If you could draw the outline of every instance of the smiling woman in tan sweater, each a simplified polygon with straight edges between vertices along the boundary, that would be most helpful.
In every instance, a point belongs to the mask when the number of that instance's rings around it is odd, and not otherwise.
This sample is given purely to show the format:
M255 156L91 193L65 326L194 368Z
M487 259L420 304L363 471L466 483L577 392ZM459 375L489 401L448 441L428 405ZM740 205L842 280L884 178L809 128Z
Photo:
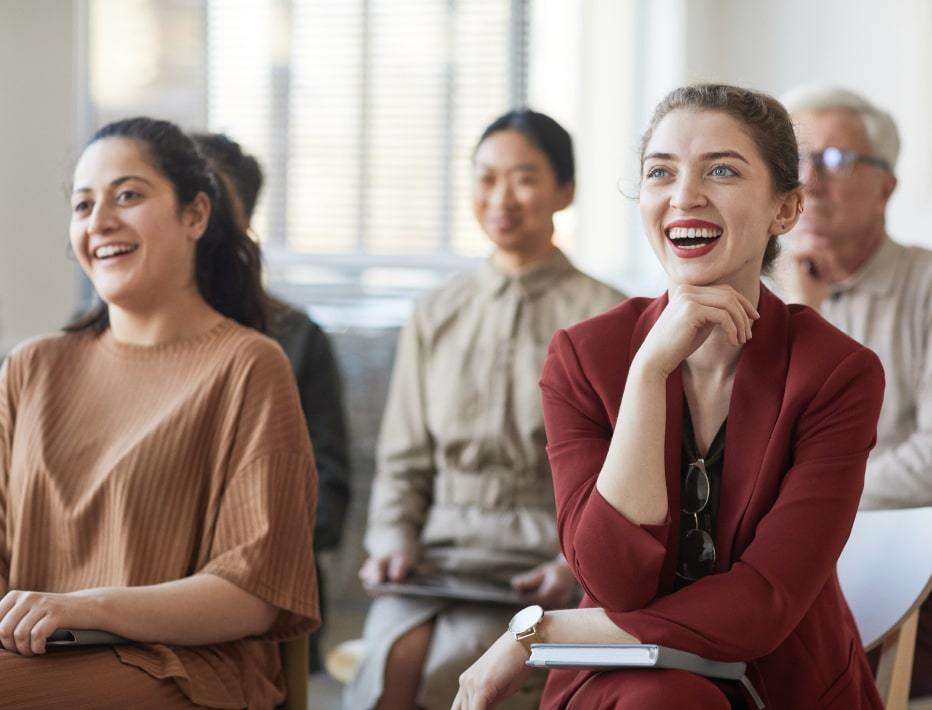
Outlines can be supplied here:
M232 219L221 189L189 139L174 125L146 118L113 123L98 131L76 165L72 198L71 247L103 302L64 333L26 343L13 352L0 370L0 641L0 668L5 700L20 708L70 706L271 708L284 698L277 642L315 628L319 617L313 564L295 565L294 560L311 560L317 472L288 362L278 345L255 330L264 328L258 250ZM135 644L49 652L45 641L57 628L102 629L132 640Z

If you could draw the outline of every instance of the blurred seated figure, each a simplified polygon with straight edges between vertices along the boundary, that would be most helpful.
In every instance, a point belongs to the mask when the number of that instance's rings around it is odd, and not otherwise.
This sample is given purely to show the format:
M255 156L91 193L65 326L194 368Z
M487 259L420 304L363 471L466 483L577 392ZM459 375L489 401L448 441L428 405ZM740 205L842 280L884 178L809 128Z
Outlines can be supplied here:
M877 443L868 460L860 506L864 509L897 508L932 505L932 251L894 241L886 230L886 207L897 185L896 166L900 145L898 129L891 115L852 91L832 86L804 85L790 90L783 99L794 118L801 156L800 174L805 194L805 211L790 234L779 277L785 301L810 305L835 326L879 354L888 379L877 431ZM926 601L921 612L913 677L913 696L932 696L932 603Z
M400 338L380 434L365 544L369 556L359 574L366 587L426 577L460 590L477 582L498 582L502 590L551 608L569 604L579 588L559 548L552 486L537 382L552 332L619 304L624 295L576 269L554 243L554 214L572 204L575 188L572 143L569 134L550 117L528 110L506 113L485 129L473 156L473 206L477 221L494 246L488 262L418 300ZM457 691L457 678L495 637L519 604L386 594L375 597L366 619L362 658L343 696L347 710L370 708L449 708ZM511 708L537 708L542 683L530 684L511 700Z
M268 316L268 334L279 342L291 363L296 379L302 407L312 443L318 474L319 489L314 544L315 551L336 549L340 543L350 495L349 458L341 373L330 342L324 331L303 312L270 298L271 307ZM223 134L193 134L193 138L216 172L228 181L234 195L238 197L238 208L245 225L249 227L263 182L262 171L256 158L244 152L239 144ZM310 636L310 671L320 670L320 630ZM326 624L324 582L318 565L318 577L323 623Z

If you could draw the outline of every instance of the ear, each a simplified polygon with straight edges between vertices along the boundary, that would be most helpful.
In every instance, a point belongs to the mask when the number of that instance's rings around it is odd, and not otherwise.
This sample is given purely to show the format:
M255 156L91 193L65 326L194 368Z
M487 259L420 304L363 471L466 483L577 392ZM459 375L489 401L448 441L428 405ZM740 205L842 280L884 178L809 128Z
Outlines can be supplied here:
M896 176L891 172L887 171L883 173L882 190L883 199L885 204L889 200L897 185L898 181Z
M791 230L798 220L803 210L803 195L801 189L797 189L783 195L777 205L778 210L770 225L769 235L781 235Z
M557 193L557 204L555 212L565 209L571 205L574 200L576 183L572 180L561 186L558 186Z
M184 223L188 230L189 237L194 241L199 240L203 235L208 225L211 211L211 205L210 200L205 193L199 192L191 202L184 207L182 218Z

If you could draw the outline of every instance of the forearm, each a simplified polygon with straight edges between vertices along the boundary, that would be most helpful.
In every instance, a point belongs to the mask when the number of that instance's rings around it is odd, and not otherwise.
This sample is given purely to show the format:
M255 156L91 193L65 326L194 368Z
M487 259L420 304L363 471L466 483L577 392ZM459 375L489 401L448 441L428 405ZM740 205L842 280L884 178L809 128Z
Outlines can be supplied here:
M277 608L223 578L210 574L198 574L187 578L155 585L135 587L112 587L83 590L74 594L88 600L86 623L74 624L80 628L99 628L140 642L154 642L178 645L201 645L229 641L264 633L269 629L278 612Z
M636 357L629 372L610 446L596 484L597 490L614 508L635 524L660 524L666 519L668 507L664 467L664 439L666 427L666 377Z
M538 627L538 633L544 643L640 643L640 640L618 627L601 608L578 608L549 611L545 613L544 619Z

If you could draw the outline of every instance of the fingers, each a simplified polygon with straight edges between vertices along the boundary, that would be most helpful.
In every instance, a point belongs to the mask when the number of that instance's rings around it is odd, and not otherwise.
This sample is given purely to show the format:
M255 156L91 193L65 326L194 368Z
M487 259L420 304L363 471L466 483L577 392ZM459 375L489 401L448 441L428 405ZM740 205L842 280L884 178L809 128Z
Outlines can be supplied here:
M705 286L701 287L684 285L677 288L675 293L671 294L670 303L675 308L671 313L673 318L685 319L687 328L701 337L703 341L716 328L720 329L732 345L740 345L751 339L753 322L761 317L751 302L741 293L729 286Z
M387 566L387 558L377 558L369 557L363 564L358 574L359 577L364 586L371 586L385 581L385 573Z
M528 572L513 576L510 581L511 588L518 592L523 593L535 590L543 584L545 580L545 575L542 569L539 567Z
M390 557L388 565L388 576L391 581L396 582L402 582L407 578L412 566L412 561L408 556L402 553L396 553Z
M27 656L45 653L46 641L58 626L48 602L48 596L39 593L14 591L6 595L0 603L0 646L7 650Z
M402 582L408 577L412 566L412 559L406 553L395 553L385 556L368 558L360 569L358 575L364 586L371 586L385 581Z

